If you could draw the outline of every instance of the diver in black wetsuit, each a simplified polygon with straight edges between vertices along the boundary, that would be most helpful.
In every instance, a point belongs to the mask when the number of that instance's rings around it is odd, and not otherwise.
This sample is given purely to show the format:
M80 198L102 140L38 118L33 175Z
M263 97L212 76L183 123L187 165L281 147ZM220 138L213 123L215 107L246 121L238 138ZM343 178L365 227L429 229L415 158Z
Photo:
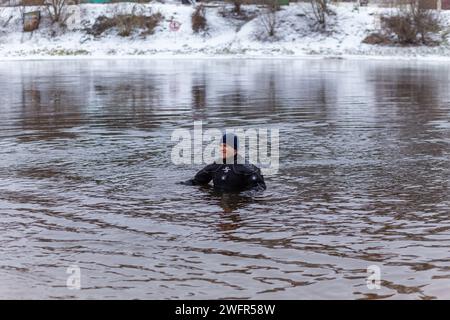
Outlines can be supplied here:
M198 172L194 178L182 183L188 185L207 185L212 179L215 190L227 192L238 192L247 190L262 191L266 189L264 179L259 168L252 164L246 164L242 158L237 154L238 144L238 136L228 133L223 136L221 147L222 158L207 166Z

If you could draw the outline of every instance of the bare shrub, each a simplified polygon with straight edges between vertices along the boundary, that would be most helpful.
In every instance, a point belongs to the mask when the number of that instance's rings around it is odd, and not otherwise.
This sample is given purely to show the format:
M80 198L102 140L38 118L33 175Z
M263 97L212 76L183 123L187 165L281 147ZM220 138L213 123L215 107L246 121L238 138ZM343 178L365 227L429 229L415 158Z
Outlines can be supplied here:
M162 16L159 12L150 16L140 15L121 15L117 16L117 26L119 29L118 35L123 37L127 37L131 35L136 29L142 29L141 36L146 36L154 33L155 28L158 26L162 19Z
M44 0L44 5L46 6L48 14L52 23L58 23L62 25L64 25L67 20L70 16L70 15L67 11L68 0Z
M403 44L412 44L416 43L417 37L417 31L414 26L410 16L402 15L394 15L390 16L386 15L380 17L381 26L383 31L389 36L393 34L397 37L398 43Z
M233 5L233 12L239 15L242 14L242 5L246 4L250 1L248 0L231 0L231 1Z
M96 36L96 37L101 35L102 34L106 31L115 27L116 27L117 23L115 17L110 18L103 15L98 17L97 17L93 25L90 29L87 30L87 33Z
M251 0L228 0L234 5L231 8L225 5L224 5L219 9L218 14L225 18L229 19L233 19L237 21L243 21L247 22L255 18L257 14L254 12L258 9L253 8L249 9L243 7L244 4L249 4Z
M0 18L0 33L1 33L5 32L2 29L7 27L11 20L13 20L14 17L13 14L9 13L9 17L3 16L3 18ZM2 15L2 11L5 9L2 7L0 7L0 16ZM20 10L21 14L23 13L23 10Z
M383 15L380 18L382 31L386 37L390 38L394 42L403 45L435 45L439 44L436 35L443 30L442 23L440 17L436 11L427 9L420 5L420 3L414 0L408 0L407 3L403 2L398 8L395 13Z
M322 29L326 29L327 23L327 16L331 14L332 13L328 6L329 2L329 0L309 0L311 5L313 16L315 21L319 26Z
M195 33L199 33L201 31L205 31L207 28L207 22L206 18L205 9L203 5L199 5L195 10L191 16L192 28Z
M140 34L142 36L153 34L155 29L163 19L162 14L158 12L152 14L136 13L135 9L134 7L132 13L127 14L123 13L116 13L113 17L99 16L96 20L91 28L87 30L87 33L98 37L108 30L116 28L119 36L126 37L130 36L137 30L142 30Z
M267 0L264 10L262 12L259 16L259 20L258 21L261 28L261 33L257 34L257 38L260 40L271 40L275 39L276 35L276 30L279 24L277 17L277 10L279 9L278 0Z
M277 23L276 12L269 10L265 10L260 16L260 23L264 30L266 35L271 38L275 37Z

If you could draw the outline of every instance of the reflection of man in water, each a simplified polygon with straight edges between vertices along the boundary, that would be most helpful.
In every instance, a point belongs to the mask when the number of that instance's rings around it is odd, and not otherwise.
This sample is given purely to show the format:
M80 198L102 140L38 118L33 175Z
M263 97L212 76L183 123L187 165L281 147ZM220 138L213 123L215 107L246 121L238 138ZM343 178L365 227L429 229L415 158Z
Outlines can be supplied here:
M193 179L188 180L183 184L192 185L206 185L212 180L216 190L228 192L238 192L246 190L250 190L261 191L266 189L264 179L259 168L251 164L245 164L245 161L237 154L238 146L238 136L229 133L223 136L221 146L221 159L207 166L198 172Z

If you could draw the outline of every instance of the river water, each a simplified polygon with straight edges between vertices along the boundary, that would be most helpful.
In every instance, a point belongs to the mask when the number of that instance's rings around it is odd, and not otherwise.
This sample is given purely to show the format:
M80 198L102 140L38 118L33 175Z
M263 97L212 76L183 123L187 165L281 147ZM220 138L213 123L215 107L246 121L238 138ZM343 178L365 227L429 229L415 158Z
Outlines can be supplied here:
M165 298L354 299L392 298L397 299L450 298L450 64L386 61L309 60L88 60L0 62L0 298L121 298L160 299ZM171 160L171 135L176 128L192 129L194 121L203 121L204 128L279 128L279 173L266 177L267 191L253 197L212 193L209 189L176 184L191 177L202 165L174 165ZM367 287L368 268L379 271L381 288ZM77 273L79 267L81 290L69 289Z

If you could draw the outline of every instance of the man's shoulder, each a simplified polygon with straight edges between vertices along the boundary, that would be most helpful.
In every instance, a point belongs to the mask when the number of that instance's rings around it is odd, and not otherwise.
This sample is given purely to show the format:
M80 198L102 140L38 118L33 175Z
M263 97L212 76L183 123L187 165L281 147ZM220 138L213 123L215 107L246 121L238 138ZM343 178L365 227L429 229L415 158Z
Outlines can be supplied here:
M203 168L205 169L202 169L208 171L212 172L217 171L221 166L222 165L215 162L211 164L210 164Z
M256 166L252 164L248 163L243 163L245 164L235 164L233 167L235 172L238 174L250 175L255 173L259 173L260 171L260 169Z

